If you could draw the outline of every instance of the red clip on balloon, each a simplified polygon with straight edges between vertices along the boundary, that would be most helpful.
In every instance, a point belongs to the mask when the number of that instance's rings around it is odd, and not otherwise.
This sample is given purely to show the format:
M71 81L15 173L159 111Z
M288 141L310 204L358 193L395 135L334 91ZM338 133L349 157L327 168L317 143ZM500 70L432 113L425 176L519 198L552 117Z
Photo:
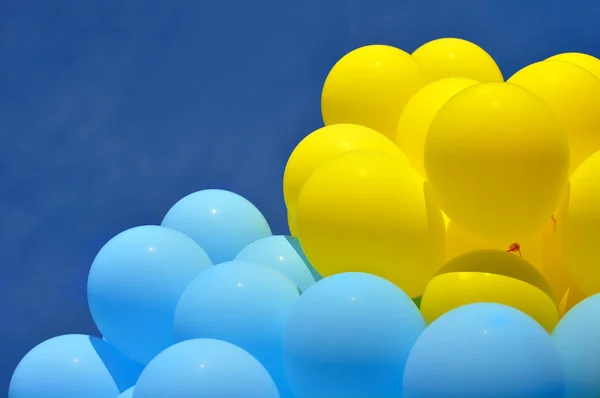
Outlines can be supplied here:
M518 243L514 243L510 245L508 250L506 251L510 253L513 252L518 252L521 258L522 258L522 255L520 246Z

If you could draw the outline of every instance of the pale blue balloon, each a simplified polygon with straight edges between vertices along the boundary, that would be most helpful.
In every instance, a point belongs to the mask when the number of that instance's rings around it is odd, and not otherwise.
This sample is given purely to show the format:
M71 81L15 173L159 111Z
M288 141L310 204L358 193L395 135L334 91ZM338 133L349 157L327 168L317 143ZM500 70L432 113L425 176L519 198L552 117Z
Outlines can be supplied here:
M176 203L168 212L162 221L162 225L182 232L196 241L206 252L215 264L232 260L245 247L256 240L272 235L271 229L263 215L251 202L239 195L225 190L210 189L196 192L185 197Z
M280 398L277 389L268 372L253 356L237 346L223 341L211 339L192 339L174 345L162 352L149 363L140 377L133 393L133 398L272 398Z
M213 338L223 340L239 346L257 358L269 372L277 385L282 398L290 395L283 370L281 346L282 333L286 318L300 295L295 284L278 271L263 265L233 261L220 264L201 274L190 284L183 294L176 310L174 322L174 332L178 341L194 338Z
M408 358L404 378L404 398L544 398L563 398L566 391L561 361L550 336L538 323L527 315L511 307L494 303L478 303L459 307L441 316L426 329L417 340Z
M297 398L328 398L333 397L356 398L384 398L399 397L402 391L402 377L406 359L413 344L425 327L425 323L418 309L409 296L392 283L380 277L364 273L343 273L324 278L306 290L300 297L289 316L284 330L283 349L285 369L291 388Z
M122 393L118 398L133 398L134 387L131 387L131 388Z
M305 256L301 249L297 238L286 236L277 235L263 238L256 241L247 246L236 256L235 260L265 265L279 270L297 285L302 293L317 280L322 279Z
M99 338L75 334L55 337L45 341L33 348L20 362L14 372L9 387L8 398L114 398L121 392L134 385L143 369L142 365L134 362L123 356L113 347Z
M98 328L108 341L126 355L140 363L146 364L158 353L173 343L172 322L177 303L187 285L204 270L211 267L211 261L201 247L188 237L174 230L158 226L143 226L130 229L111 239L100 251L93 262L88 279L88 301L92 316Z
M600 293L587 298L576 305L562 318L554 331L552 336L561 357L564 366L567 390L566 398L595 398L600 397Z

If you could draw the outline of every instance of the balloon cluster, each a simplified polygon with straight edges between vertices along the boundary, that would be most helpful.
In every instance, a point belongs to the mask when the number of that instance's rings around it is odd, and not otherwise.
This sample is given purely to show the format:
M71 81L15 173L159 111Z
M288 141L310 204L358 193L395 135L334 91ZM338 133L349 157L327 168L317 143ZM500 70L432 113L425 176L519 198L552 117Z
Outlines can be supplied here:
M30 351L15 368L8 398L188 398L197 397L250 398L403 398L485 397L526 398L597 397L600 393L600 266L600 92L600 59L577 53L562 54L528 66L506 81L495 62L482 48L464 40L447 38L430 41L411 54L390 46L374 45L356 49L339 60L328 75L321 95L324 127L306 136L293 151L285 170L283 187L291 236L275 236L259 210L245 198L224 190L203 190L187 196L171 207L160 226L139 226L115 236L98 252L88 275L88 298L91 314L103 338L70 334L47 340Z

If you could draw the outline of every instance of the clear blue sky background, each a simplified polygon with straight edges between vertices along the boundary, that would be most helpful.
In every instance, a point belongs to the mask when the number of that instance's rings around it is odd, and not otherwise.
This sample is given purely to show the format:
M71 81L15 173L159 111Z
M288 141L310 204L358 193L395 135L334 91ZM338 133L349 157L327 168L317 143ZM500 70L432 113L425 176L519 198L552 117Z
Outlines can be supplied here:
M62 333L95 333L85 298L86 275L97 250L115 234L136 225L159 223L169 207L186 194L205 188L230 189L250 199L264 212L275 233L287 233L281 183L286 159L301 138L320 126L320 89L330 67L345 53L361 45L377 43L391 44L411 52L426 41L443 36L461 37L478 43L493 55L507 78L522 66L564 51L583 51L600 57L599 1L592 0L192 0L168 1L0 0L0 391L6 391L10 376L20 357L41 341Z

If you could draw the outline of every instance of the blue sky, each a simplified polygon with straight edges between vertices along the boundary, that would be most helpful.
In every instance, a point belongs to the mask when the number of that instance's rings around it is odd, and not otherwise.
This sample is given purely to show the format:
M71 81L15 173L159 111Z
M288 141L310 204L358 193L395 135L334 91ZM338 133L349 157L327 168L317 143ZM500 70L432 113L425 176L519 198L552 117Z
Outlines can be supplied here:
M59 334L95 332L84 296L87 273L97 250L115 234L136 225L159 223L170 206L188 193L205 188L226 188L247 197L262 210L276 234L287 232L281 184L286 159L301 138L320 126L320 89L330 67L345 53L363 44L391 44L411 52L427 40L450 35L474 41L492 53L507 78L521 67L559 52L580 51L600 56L599 3L593 0L270 0L168 1L3 0L0 4L0 319L0 389L5 389L18 360L38 342Z

